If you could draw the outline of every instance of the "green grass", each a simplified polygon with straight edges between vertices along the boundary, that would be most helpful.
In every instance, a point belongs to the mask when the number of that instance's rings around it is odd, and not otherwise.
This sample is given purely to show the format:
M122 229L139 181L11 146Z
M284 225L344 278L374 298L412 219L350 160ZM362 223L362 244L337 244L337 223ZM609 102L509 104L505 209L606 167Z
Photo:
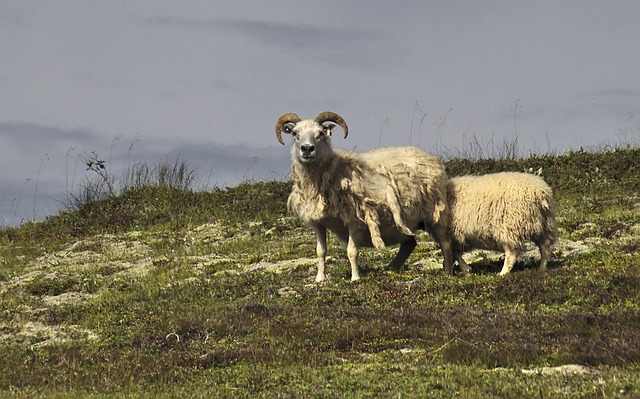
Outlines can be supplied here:
M250 183L206 193L167 187L145 186L65 212L41 222L0 230L0 397L60 398L75 397L229 397L504 397L640 397L640 149L625 149L596 153L581 152L516 160L447 161L449 175L507 170L539 172L555 190L561 239L547 273L536 270L536 259L523 255L512 274L499 279L500 259L482 254L472 265L475 271L469 276L449 276L420 262L440 254L427 236L422 237L404 272L394 273L384 269L397 248L363 251L360 256L363 280L351 284L345 246L330 236L329 282L315 285L314 236L297 218L287 214L285 205L290 185L282 182ZM554 368L571 364L584 367L575 372Z

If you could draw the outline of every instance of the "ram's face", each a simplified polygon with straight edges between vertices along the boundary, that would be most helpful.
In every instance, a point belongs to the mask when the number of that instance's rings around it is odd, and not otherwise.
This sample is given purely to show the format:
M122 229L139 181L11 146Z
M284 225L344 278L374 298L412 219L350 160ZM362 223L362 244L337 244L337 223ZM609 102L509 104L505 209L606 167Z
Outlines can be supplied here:
M290 131L293 139L292 152L293 159L304 164L311 164L324 157L327 152L331 150L330 135L335 126L334 124L326 124L322 125L309 119L298 123L290 127Z

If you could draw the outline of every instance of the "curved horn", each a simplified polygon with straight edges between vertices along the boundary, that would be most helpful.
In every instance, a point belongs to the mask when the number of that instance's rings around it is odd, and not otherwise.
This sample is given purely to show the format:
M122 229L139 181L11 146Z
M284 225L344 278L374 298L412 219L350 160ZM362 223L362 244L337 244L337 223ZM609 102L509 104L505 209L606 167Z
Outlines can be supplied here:
M326 112L322 112L314 119L317 123L321 124L328 121L334 122L341 126L344 132L344 138L346 138L348 134L348 127L345 121L342 117L337 114L333 112L328 111Z
M281 133L286 124L291 123L296 123L302 120L294 113L284 113L277 121L275 127L276 136L279 142L283 145L286 143L283 141Z

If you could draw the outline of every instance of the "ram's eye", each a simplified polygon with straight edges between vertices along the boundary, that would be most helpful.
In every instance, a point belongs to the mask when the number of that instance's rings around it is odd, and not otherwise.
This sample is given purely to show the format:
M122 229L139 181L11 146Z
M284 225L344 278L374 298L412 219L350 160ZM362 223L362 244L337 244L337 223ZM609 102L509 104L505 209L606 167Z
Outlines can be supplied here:
M291 133L292 137L295 137L293 138L297 137L298 134L294 131L289 132Z

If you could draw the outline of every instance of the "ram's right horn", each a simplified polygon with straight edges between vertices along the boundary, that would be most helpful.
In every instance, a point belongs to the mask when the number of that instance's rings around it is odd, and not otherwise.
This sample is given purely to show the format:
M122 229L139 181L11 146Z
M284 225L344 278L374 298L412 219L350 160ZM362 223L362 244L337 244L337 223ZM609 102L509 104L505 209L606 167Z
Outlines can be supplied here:
M294 124L300 122L301 120L297 114L293 113L286 113L279 118L276 123L275 128L276 136L279 142L283 145L286 145L282 137L282 133L283 129L286 129L286 125L291 123ZM285 130L285 133L290 133L290 131Z

